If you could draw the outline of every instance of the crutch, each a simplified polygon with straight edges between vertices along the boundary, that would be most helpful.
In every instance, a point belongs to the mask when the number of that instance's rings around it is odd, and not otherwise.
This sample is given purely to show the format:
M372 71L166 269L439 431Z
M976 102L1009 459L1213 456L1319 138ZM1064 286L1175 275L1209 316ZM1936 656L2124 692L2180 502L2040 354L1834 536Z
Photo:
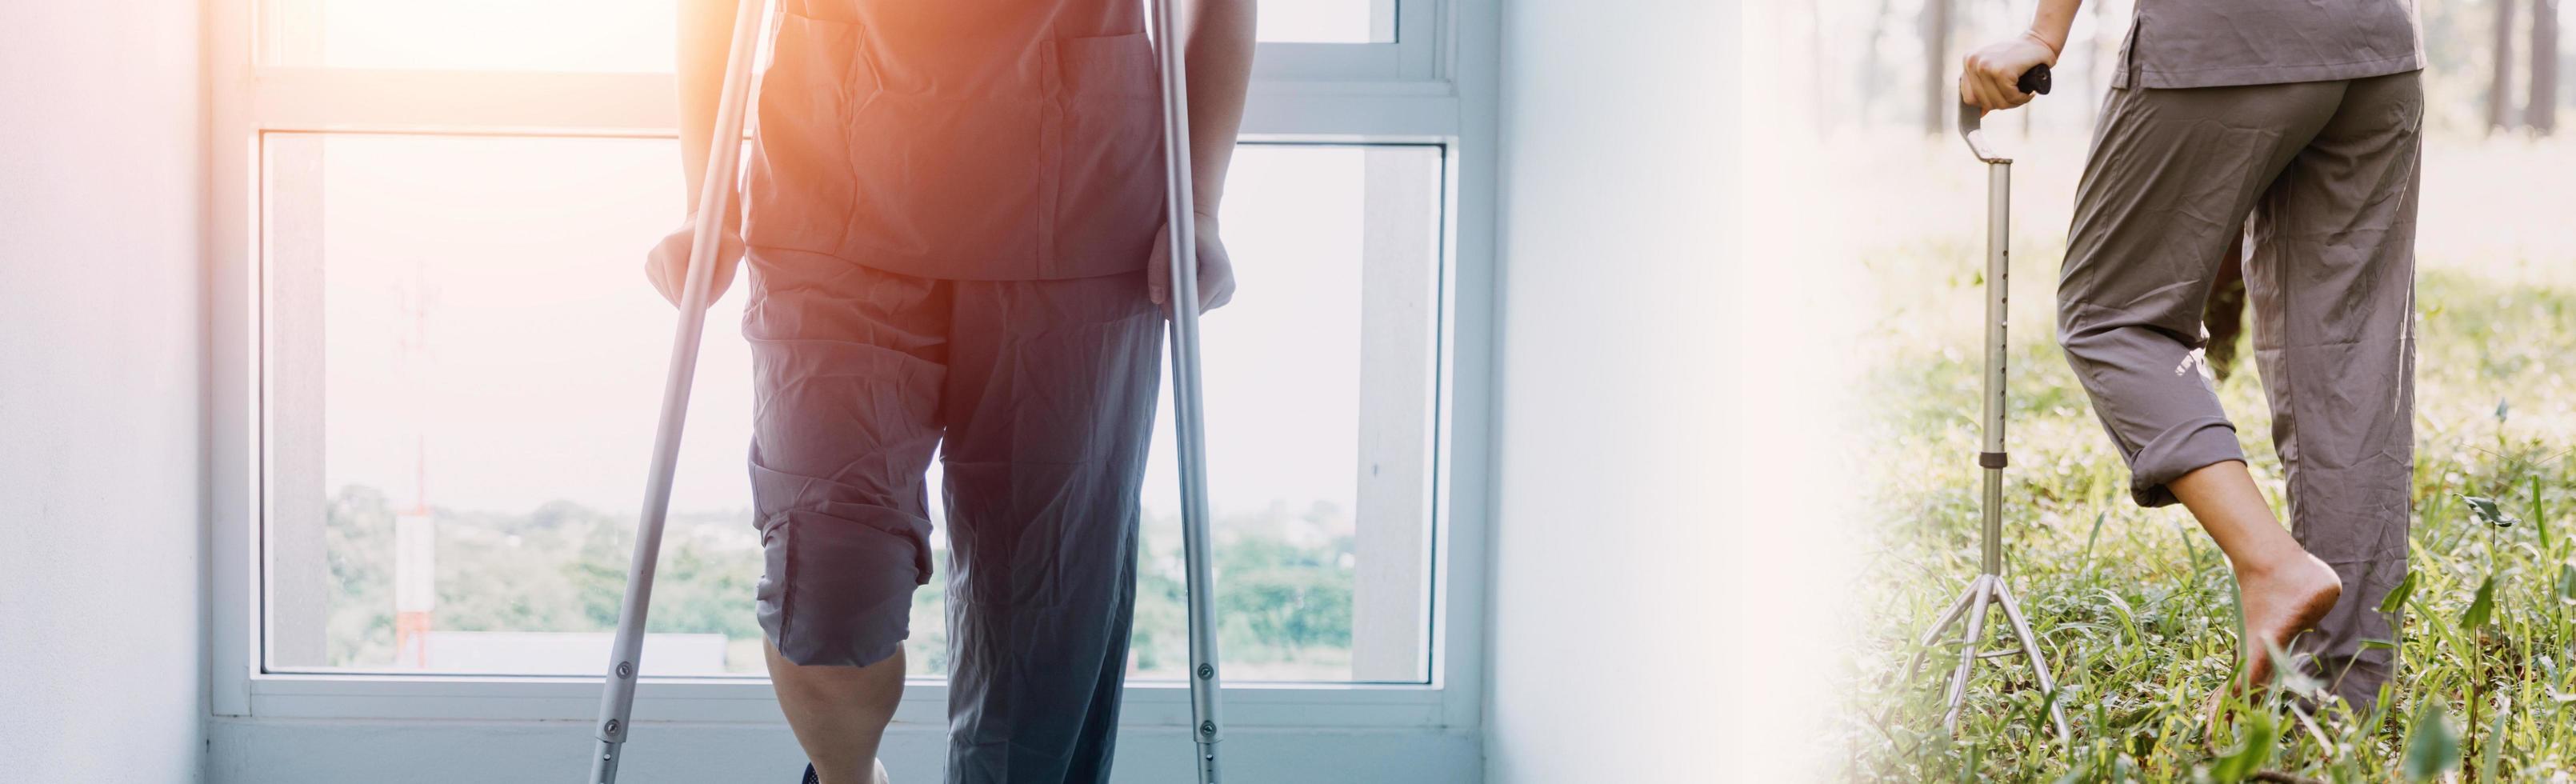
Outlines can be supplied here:
M1201 784L1218 783L1217 743L1221 740L1218 710L1220 680L1214 622L1199 347L1199 291L1196 279L1195 215L1186 86L1185 47L1173 0L1152 0L1154 35L1159 55L1167 188L1166 213L1169 244L1172 372L1186 581L1192 721Z
M651 592L701 336L708 293L728 214L732 209L756 44L766 20L766 0L739 0L711 149L694 219L693 243L679 306L679 321L673 343L636 542L631 561L596 726L596 745L587 784L614 784L621 750L628 733Z
M1979 659L2027 655L2061 743L2072 739L2044 656L2001 572L2003 567L2001 524L2003 470L2008 463L2004 443L2008 254L2008 227L2011 160L1988 147L1981 131L1982 109L1962 102L1958 109L1959 132L1975 156L1988 164L1988 220L1986 292L1985 394L1979 464L1983 469L1981 571L1918 642L1918 650L1906 671L1909 680L1919 669L1937 638L1964 619L1965 627L1959 659L1948 680L1944 725L1955 733L1971 666ZM1989 604L2000 607L2017 640L2017 649L1979 651ZM2051 89L2049 67L2042 63L2017 79L2017 89L2030 94L2045 94Z

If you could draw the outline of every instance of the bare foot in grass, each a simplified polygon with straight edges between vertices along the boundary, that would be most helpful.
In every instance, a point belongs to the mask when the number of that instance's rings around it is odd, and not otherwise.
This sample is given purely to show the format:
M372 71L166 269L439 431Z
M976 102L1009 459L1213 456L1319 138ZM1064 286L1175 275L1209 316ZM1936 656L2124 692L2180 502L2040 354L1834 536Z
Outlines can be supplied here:
M2274 665L2272 650L2287 650L2293 637L2322 621L2340 597L2341 581L2331 567L2304 551L2286 562L2265 568L2237 569L2236 576L2241 595L2246 665L2239 683L2239 689L2259 688L2271 682Z
M2272 651L2287 651L2293 638L2324 618L2340 598L2341 581L2331 567L2308 553L2301 552L2278 563L2241 566L2234 571L2240 594L2244 636L2240 641L2244 663L2237 678L2205 702L2210 733L2215 737L2226 696L2255 693L2271 682L2276 664Z

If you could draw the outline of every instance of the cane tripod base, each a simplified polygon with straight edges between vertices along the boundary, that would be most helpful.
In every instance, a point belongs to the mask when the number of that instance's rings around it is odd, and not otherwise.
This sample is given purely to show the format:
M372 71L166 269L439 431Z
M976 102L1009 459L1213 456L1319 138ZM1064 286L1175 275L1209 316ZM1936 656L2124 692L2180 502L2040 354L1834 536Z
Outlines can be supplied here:
M2058 698L2057 689L2038 643L2009 588L1999 575L1989 573L1977 576L1917 643L1917 652L1905 672L1909 680L1918 672L1934 645L1952 626L1965 622L1958 660L1948 680L1944 726L1955 734L1971 668L1978 660L2026 655L2049 708L2049 717L2061 742L2071 742L2071 734ZM1985 629L1984 623L1989 606L1999 606L2013 632L2017 648L1979 651Z

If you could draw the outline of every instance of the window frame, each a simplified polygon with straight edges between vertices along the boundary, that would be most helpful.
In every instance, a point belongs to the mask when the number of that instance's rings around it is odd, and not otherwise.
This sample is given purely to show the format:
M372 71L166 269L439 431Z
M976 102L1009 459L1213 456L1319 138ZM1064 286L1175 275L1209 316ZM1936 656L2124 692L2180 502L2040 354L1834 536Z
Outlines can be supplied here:
M268 429L271 302L262 262L263 136L270 132L653 137L674 136L670 74L585 74L344 69L260 65L258 0L207 0L203 8L209 98L206 237L209 322L208 470L210 707L216 717L270 719L591 720L596 714L599 677L270 673L264 670ZM1266 142L1425 143L1442 146L1439 300L1442 304L1435 372L1441 400L1434 421L1427 683L1231 683L1223 689L1229 724L1244 727L1321 727L1452 731L1481 726L1486 621L1489 443L1496 266L1493 252L1496 0L1401 0L1396 42L1367 44L1261 43L1243 139ZM652 677L635 700L638 720L777 722L774 693L765 678ZM1135 680L1127 688L1122 728L1188 727L1189 698L1183 681ZM910 678L896 722L944 722L946 679Z

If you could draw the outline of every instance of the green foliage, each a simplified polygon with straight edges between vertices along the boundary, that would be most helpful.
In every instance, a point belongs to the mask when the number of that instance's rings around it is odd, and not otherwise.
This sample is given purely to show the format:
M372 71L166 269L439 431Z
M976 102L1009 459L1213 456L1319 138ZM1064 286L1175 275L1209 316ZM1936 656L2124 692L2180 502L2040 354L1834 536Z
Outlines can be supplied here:
M458 631L599 632L614 630L633 546L634 518L555 500L521 515L434 508L437 525L437 629ZM1331 536L1319 546L1292 544L1282 537L1291 524L1326 527L1340 512L1326 507L1289 520L1283 511L1217 520L1221 642L1227 661L1261 664L1254 674L1319 679L1347 678L1353 613L1353 542L1348 535ZM763 673L758 651L762 634L752 610L763 557L747 511L673 515L666 528L648 626L651 632L720 634L733 641L725 665L730 672ZM353 484L331 499L325 526L332 582L328 592L328 666L380 670L394 665L393 514L383 491ZM1137 671L1177 677L1186 659L1184 595L1174 536L1158 536L1169 521L1149 521L1142 535L1137 616L1132 639ZM909 670L927 676L947 671L944 551L931 581L914 592L912 635L906 645Z
M2244 731L2236 749L2219 757L2212 766L2209 773L2210 777L2221 782L2241 781L2261 771L2277 750L2280 733L2275 716L2269 713L2257 713L2248 717L2244 724Z
M2401 612L2406 602L2412 595L2416 587L2419 576L2418 572L2410 570L2386 595L2376 610L2384 614L2395 614Z
M2475 496L2461 495L2459 497L2468 505L2475 519L2484 524L2498 528L2509 528L2519 522L2518 518L2503 510L2495 499Z
M2487 624L2492 617L2494 604L2493 600L2494 578L2490 576L2480 583L2468 608L2461 614L2459 624L2463 631L2473 632Z
M1326 563L1326 557L1352 551L1351 542L1344 536L1329 551L1298 548L1274 539L1243 539L1221 553L1221 569L1227 578L1226 590L1218 595L1221 615L1229 619L1241 618L1252 634L1246 643L1294 647L1348 647L1351 643L1352 586L1350 573Z
M2402 766L2403 773L2408 781L2428 781L2456 766L2460 759L2459 741L2446 705L2438 698L2423 703L2410 723L2412 727L2407 736Z
M1294 513L1280 508L1217 521L1216 555L1218 643L1232 678L1340 681L1348 678L1355 597L1355 545L1351 536L1338 533L1313 542L1289 532L1332 530L1341 512L1325 505ZM1144 553L1136 624L1131 643L1137 672L1177 678L1186 665L1185 591L1177 519L1152 516L1143 525Z
M393 660L394 632L392 581L393 516L386 495L372 488L349 487L332 499L326 508L325 556L331 578L325 599L327 610L325 634L329 664L340 667L360 662L388 664Z

